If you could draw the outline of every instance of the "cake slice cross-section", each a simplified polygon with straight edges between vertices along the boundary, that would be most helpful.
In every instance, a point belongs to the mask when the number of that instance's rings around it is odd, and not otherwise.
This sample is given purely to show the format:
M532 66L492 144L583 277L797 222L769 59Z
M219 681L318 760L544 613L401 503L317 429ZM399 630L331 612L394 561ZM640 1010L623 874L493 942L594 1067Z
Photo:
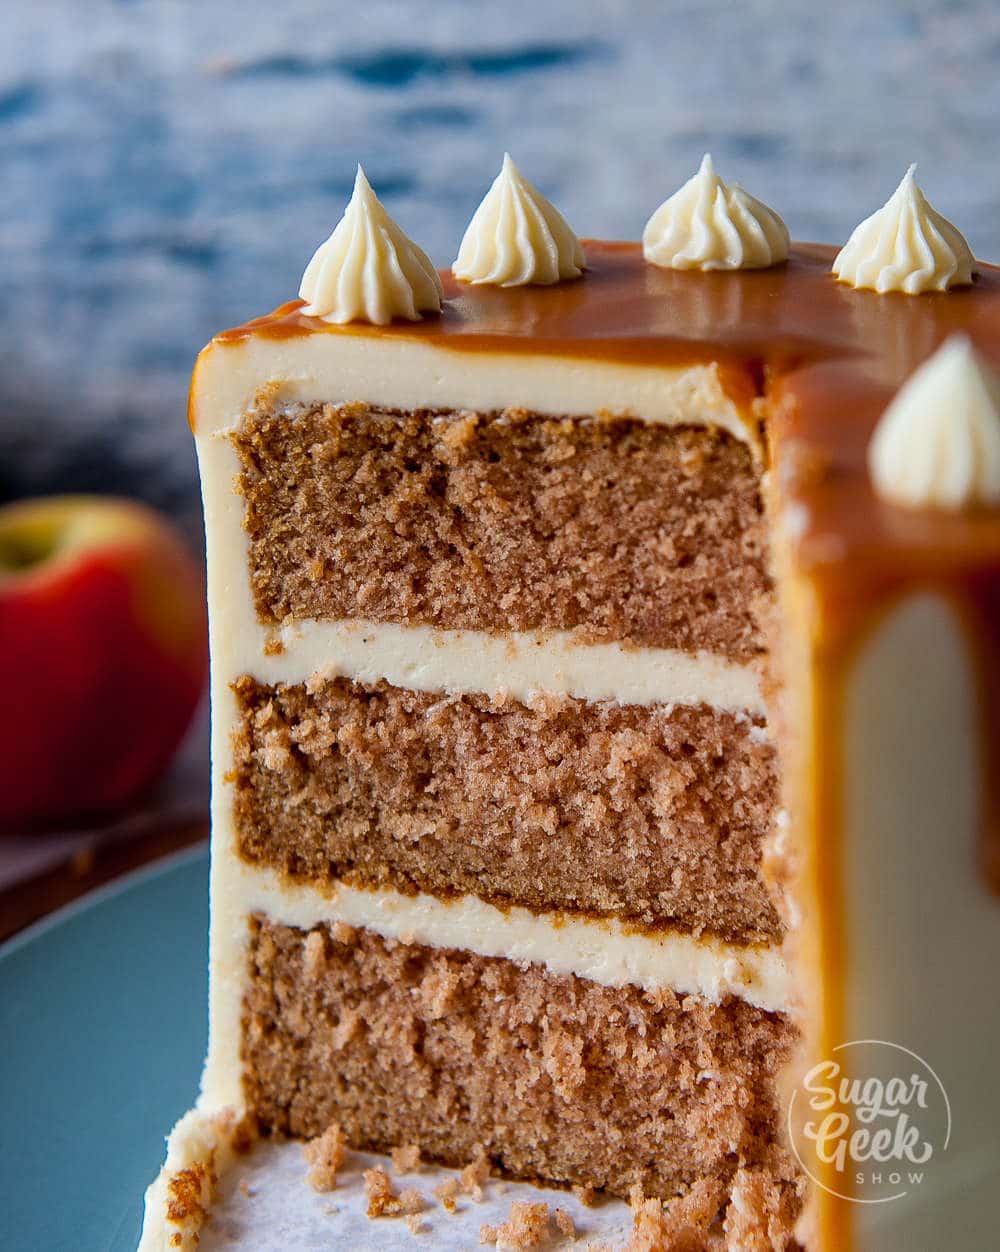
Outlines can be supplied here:
M891 932L900 976L910 979L915 901L934 899L925 871L956 899L975 900L977 936L997 936L995 907L972 867L989 767L946 752L970 799L947 846L875 778L858 725L896 788L900 770L922 773L930 747L906 720L915 699L979 746L980 683L996 680L983 643L997 619L1000 524L995 516L948 517L931 527L879 505L863 467L868 436L895 389L951 328L965 329L1000 360L1000 279L986 267L977 289L909 305L838 287L829 273L833 249L795 245L786 265L749 272L677 271L650 266L638 245L586 241L584 276L544 287L477 287L444 273L441 316L380 326L326 322L294 302L213 340L198 360L190 399L206 512L213 675L210 1044L199 1107L252 1120L262 1133L311 1139L336 1122L352 1147L380 1151L416 1143L425 1159L459 1167L483 1153L499 1175L670 1201L705 1196L704 1247L868 1249L860 1208L829 1194L830 1177L787 1133L788 1090L805 1067L856 1030L894 1032L937 1062L931 1007L877 996L891 976L877 952ZM950 669L886 707L885 632L898 636L893 665L938 638ZM906 822L923 831L918 867L893 876L871 828L875 788L885 844L898 853ZM996 1009L985 1006L969 1017L995 1039ZM959 927L939 961L957 960L969 936ZM919 782L938 819L944 790ZM956 623L973 602L979 614L965 635Z

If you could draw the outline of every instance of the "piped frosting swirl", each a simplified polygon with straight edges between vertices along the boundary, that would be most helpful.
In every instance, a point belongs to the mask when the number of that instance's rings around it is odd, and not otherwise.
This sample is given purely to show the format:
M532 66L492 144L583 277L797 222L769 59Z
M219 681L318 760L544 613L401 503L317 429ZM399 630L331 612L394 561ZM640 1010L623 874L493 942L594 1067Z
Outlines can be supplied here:
M975 268L974 257L965 238L955 227L933 208L915 181L916 164L910 166L896 190L883 207L859 224L835 259L832 271L838 280L860 289L870 289L880 293L897 292L908 294L947 290L953 286L970 284Z
M469 222L452 269L456 278L467 283L511 287L529 285L548 285L579 277L586 265L581 243L563 217L547 199L521 175L509 154L505 152L502 169Z
M910 376L881 417L868 449L869 473L880 497L905 507L960 510L977 506L1000 506L1000 382L980 358L966 335L954 335Z
M787 260L790 243L788 230L781 218L770 208L734 184L730 187L716 174L710 153L705 155L698 172L652 214L643 232L643 250L646 260L660 267L678 269L727 270L766 268Z
M315 252L302 277L299 294L307 302L301 313L337 324L359 321L385 326L396 317L418 322L423 312L440 312L443 291L439 275L427 255L403 233L377 198L359 164L351 200L333 233Z

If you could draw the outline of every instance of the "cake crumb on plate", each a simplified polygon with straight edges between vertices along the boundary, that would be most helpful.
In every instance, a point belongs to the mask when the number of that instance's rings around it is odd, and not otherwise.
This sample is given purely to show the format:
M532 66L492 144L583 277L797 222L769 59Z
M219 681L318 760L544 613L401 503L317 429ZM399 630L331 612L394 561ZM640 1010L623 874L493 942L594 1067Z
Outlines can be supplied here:
M550 1234L550 1219L549 1206L545 1203L513 1201L507 1221L496 1227L483 1224L480 1230L480 1243L497 1245L518 1250L539 1247Z
M313 1189L319 1192L325 1192L335 1189L337 1181L337 1173L343 1163L345 1155L345 1145L342 1130L338 1123L332 1122L322 1134L306 1143L303 1150L307 1162L313 1167L308 1176L308 1182Z
M434 1193L447 1213L452 1214L457 1213L457 1198L459 1191L459 1181L454 1178L448 1178L434 1189Z
M426 1206L426 1200L416 1188L407 1188L397 1195L385 1170L380 1167L365 1169L363 1174L366 1197L368 1201L367 1216L371 1218L414 1215L422 1211Z
M410 1143L391 1148L391 1157L394 1169L399 1173L411 1173L419 1169L421 1162L420 1146L414 1143Z
M485 1149L480 1145L473 1160L461 1170L460 1185L463 1193L471 1196L474 1201L479 1202L483 1199L483 1185L489 1177L489 1160Z
M570 1239L575 1239L576 1235L575 1225L571 1216L564 1210L559 1208L555 1208L553 1214L555 1224L560 1234Z

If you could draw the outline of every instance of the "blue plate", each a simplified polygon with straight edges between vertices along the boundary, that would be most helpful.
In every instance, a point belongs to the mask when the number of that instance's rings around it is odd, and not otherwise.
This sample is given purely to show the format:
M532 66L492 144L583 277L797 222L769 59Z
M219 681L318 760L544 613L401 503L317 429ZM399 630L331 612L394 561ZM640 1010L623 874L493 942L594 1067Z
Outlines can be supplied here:
M38 1252L85 1249L89 1252L134 1252L140 1230L143 1192L162 1162L165 1134L194 1101L207 1038L207 850L199 848L169 859L98 892L52 916L0 948L0 1230L2 1248Z

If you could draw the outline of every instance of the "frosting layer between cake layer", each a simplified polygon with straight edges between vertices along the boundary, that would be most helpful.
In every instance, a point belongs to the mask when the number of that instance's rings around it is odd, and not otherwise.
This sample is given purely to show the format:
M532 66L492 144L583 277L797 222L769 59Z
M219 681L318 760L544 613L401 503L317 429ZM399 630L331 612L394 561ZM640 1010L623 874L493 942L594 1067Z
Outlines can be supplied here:
M759 673L754 666L732 662L712 653L693 654L676 649L627 647L619 643L581 644L570 631L514 632L501 636L481 631L445 631L430 627L360 620L294 622L275 628L263 627L254 618L229 652L233 675L248 674L265 683L308 683L343 675L363 684L384 680L396 686L424 692L479 693L525 701L542 692L557 693L581 699L632 705L674 704L701 705L760 718L766 714Z
M699 938L676 931L640 932L614 920L537 913L517 907L500 909L470 894L445 900L427 894L405 895L391 889L369 890L339 884L327 893L305 885L292 884L268 869L241 867L233 878L232 890L241 897L237 904L246 915L258 913L278 923L306 930L339 921L389 938L441 948L464 947L481 955L540 964L555 972L574 975L609 986L634 985L651 992L662 988L698 995L716 1004L733 995L769 1012L788 1009L790 1001L787 969L779 950L772 945L733 945L706 935Z

